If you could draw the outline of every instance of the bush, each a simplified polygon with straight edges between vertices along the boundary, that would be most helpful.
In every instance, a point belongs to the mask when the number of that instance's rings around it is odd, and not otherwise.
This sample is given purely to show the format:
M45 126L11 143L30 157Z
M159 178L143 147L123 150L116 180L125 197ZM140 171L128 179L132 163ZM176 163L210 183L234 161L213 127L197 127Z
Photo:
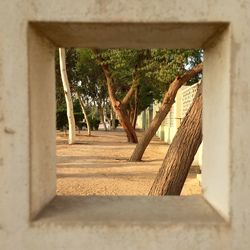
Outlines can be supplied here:
M68 125L67 114L66 110L57 110L56 115L56 128L59 130L63 130L64 128L68 128Z
M119 120L117 119L115 119L115 128L117 128L119 124ZM111 126L113 126L112 122L113 122L111 119Z
M89 117L90 127L91 130L98 130L99 128L100 120L94 117Z
M58 130L62 130L66 128L67 130L68 126L67 111L65 110L57 110L56 115L56 127ZM82 113L78 112L76 113L74 113L75 121L77 126L82 130L83 124L82 120L83 122L84 115Z
M67 110L63 109L64 110L57 110L56 115L56 127L59 131L60 130L68 129L68 123L67 114ZM83 127L85 127L87 128L86 122L83 122L84 116L81 112L75 112L74 114L76 126L77 126L81 131ZM90 123L90 129L93 130L97 130L99 129L100 119L97 119L99 118L89 116L88 118ZM116 127L117 127L119 123L117 119L116 122Z
M84 117L84 115L80 112L76 112L78 113L74 113L75 121L77 127L78 127L81 131L84 125L83 121Z

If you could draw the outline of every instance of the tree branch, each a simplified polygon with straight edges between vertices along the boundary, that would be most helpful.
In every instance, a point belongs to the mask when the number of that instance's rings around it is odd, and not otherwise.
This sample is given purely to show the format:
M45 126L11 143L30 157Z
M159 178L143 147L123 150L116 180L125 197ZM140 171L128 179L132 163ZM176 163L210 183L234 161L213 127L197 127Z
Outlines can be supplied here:
M135 91L137 88L139 84L139 79L135 80L133 80L133 82L129 90L123 99L122 102L123 105L127 105L128 103L128 102L135 92Z
M100 55L100 51L98 49L94 48L92 50L95 55L96 55L96 59L99 65L101 66L106 78L106 82L108 89L109 96L112 101L115 102L117 101L114 92L114 82L112 78L111 73L109 69L108 65Z

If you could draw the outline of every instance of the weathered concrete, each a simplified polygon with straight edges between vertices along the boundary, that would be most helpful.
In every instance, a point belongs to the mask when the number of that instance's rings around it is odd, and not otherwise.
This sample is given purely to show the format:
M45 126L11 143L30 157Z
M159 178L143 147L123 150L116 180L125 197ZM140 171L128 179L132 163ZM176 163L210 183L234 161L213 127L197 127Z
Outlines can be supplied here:
M30 105L29 109L30 121L30 126L32 130L30 134L30 154L31 194L30 198L31 212L31 217L34 217L41 209L45 205L54 197L56 189L56 173L55 168L56 162L55 149L56 125L55 116L55 89L53 82L55 82L54 75L54 56L55 58L54 48L51 43L32 28L30 28L28 36L29 46L28 56L29 62L29 87Z
M250 84L249 80L250 50L250 35L249 31L250 15L250 2L246 0L214 0L188 1L178 0L170 1L154 0L137 1L107 0L26 0L2 0L0 4L0 190L0 249L6 250L21 249L160 249L250 249L250 202L249 198L250 188L249 148L250 140ZM118 47L201 47L205 48L204 83L204 159L203 178L205 199L229 222L228 226L216 225L207 222L205 212L199 226L186 223L178 224L180 213L170 207L177 205L173 201L166 203L166 210L171 212L168 218L172 219L171 226L158 227L150 223L146 226L119 223L115 226L110 226L107 218L107 224L77 226L73 219L68 226L53 223L54 217L53 213L32 222L31 217L40 211L54 195L55 180L54 175L54 142L51 137L54 133L54 109L53 64L51 50L56 45L66 46L73 45L81 46ZM185 207L187 214L192 211L193 206L187 202L179 204L181 212ZM146 205L141 207L142 218L147 218L148 210ZM127 209L126 205L119 207L121 217ZM214 211L208 214L215 219L219 217ZM42 126L45 132L37 136L38 131ZM196 201L198 208L202 210L203 205ZM124 202L130 206L134 204Z
M144 226L162 227L166 226L191 225L204 225L202 224L212 225L218 228L228 226L224 219L220 217L212 207L200 196L194 197L157 197L115 196L106 197L104 196L88 196L84 197L78 196L57 196L35 220L32 225L41 227L48 224L66 226L72 226L72 224L79 226L94 225L105 225L110 226L114 225L119 227L120 224L131 226L137 225ZM168 206L170 202L172 206ZM186 209L187 206L191 209Z
M181 48L195 48L204 47L206 42L217 33L224 29L227 24L223 23L206 23L202 24L182 23L183 24L175 23L170 23L167 25L162 25L162 23L154 23L150 24L144 23L135 24L133 23L110 23L106 24L94 23L85 24L79 23L40 23L33 22L32 26L39 30L59 47L63 46L68 47L93 47L112 48L116 47L131 48L166 48L166 44L170 48L176 48L176 38L178 35L178 46ZM138 34L143 34L142 36L138 36ZM193 34L195 30L195 35Z

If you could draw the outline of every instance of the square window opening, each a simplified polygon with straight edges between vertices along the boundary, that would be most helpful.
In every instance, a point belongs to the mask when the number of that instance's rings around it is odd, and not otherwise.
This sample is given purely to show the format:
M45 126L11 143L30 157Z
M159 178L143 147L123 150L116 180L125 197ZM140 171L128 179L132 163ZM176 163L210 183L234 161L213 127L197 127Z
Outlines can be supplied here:
M205 52L203 88L204 101L203 116L203 167L202 165L204 197L220 214L227 218L229 214L228 201L229 170L227 141L229 140L228 125L229 113L228 106L230 93L228 73L230 53L229 31L228 24L220 23L188 24L134 24L130 23L124 24L99 24L38 22L31 23L28 34L29 42L29 70L30 92L30 120L31 160L31 218L35 217L56 196L56 173L55 169L56 163L56 146L55 142L56 134L56 125L55 116L56 110L55 91L54 52L56 47L97 48L105 49L110 48L134 48L138 49L157 48L161 49L168 48L172 49L179 48L204 48ZM68 168L71 163L65 161L67 156L63 156L63 151L57 164L61 172L57 174L63 176L63 168ZM177 122L173 120L170 112L168 124L171 129ZM143 114L141 119L152 116L152 110L149 106L148 114ZM120 137L119 130L116 136L117 140L125 141L126 137ZM110 155L104 150L103 156L107 160ZM128 163L120 159L118 154L118 161L124 165ZM221 181L215 178L218 174L223 176ZM85 161L84 164L89 164L89 169L93 163ZM101 146L106 150L108 147L105 143ZM96 157L94 149L91 156ZM76 143L76 147L85 145ZM214 155L218 156L219 162L215 159ZM61 201L65 201L66 197L61 197ZM215 139L219 142L214 146ZM78 202L78 198L72 197ZM100 135L104 131L99 131ZM221 74L218 70L219 65ZM223 98L220 97L223 92ZM113 142L119 144L119 141Z

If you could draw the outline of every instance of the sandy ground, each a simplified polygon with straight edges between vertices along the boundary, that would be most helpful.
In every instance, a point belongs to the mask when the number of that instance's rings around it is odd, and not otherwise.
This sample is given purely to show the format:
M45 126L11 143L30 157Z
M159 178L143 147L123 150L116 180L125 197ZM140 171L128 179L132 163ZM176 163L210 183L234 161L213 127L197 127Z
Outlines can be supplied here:
M93 131L93 135L89 138L86 134L86 131L81 131L77 136L77 145L67 145L67 136L62 133L57 133L57 195L147 195L167 150L169 146L155 137L152 141L146 151L142 162L132 163L127 161L136 145L126 143L126 137L123 131L118 128L117 131ZM189 173L181 195L192 195L201 194L201 189L195 173ZM138 132L138 137L142 136L142 132Z

